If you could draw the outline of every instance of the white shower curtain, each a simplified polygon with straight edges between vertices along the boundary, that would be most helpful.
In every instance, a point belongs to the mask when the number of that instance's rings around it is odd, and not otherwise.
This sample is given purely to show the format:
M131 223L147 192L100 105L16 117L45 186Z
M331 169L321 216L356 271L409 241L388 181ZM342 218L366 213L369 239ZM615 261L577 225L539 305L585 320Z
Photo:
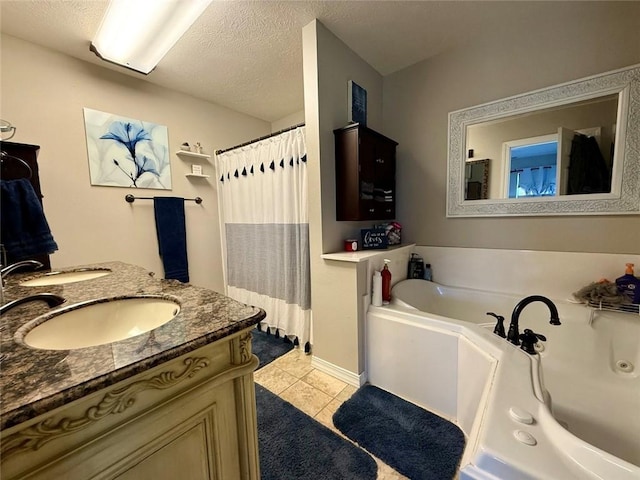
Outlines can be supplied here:
M223 242L226 255L226 276L227 294L238 301L263 308L268 313L263 323L283 335L296 338L301 347L308 348L311 327L309 238L307 196L307 181L305 127L300 127L272 137L216 155L216 162Z

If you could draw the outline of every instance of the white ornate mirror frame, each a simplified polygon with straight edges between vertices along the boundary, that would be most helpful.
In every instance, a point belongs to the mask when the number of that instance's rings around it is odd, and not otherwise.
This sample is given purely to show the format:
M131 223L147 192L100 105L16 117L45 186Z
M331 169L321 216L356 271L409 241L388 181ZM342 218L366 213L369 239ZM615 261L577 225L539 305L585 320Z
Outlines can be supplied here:
M449 113L449 138L447 190L447 217L527 216L564 215L603 215L640 214L640 65L633 66L469 108ZM464 200L464 193L467 127L471 125L599 97L611 94L619 94L613 179L611 193L582 195L571 195L551 197L535 197L511 199Z

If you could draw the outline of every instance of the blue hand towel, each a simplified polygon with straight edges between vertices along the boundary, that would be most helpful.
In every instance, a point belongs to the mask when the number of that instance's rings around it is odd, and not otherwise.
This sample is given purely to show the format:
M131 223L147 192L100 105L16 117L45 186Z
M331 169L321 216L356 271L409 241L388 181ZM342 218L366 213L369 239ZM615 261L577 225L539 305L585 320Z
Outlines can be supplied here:
M175 197L154 197L154 209L157 235L158 239L159 251L163 263L166 279L176 279L185 283L189 282L188 264L187 255L184 199Z
M20 178L12 180L4 180L0 181L1 189L1 218L0 222L1 232L1 242L11 257L17 260L55 252L58 247L53 237L41 204L28 178Z

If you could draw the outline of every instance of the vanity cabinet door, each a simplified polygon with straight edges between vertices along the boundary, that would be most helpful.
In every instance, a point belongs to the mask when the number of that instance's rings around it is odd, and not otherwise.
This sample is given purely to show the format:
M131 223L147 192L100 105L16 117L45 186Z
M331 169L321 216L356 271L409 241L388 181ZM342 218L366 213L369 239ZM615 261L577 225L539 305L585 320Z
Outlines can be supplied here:
M336 220L358 221L363 220L387 220L395 218L395 156L396 142L364 126L355 124L334 131L336 154Z
M181 478L208 479L215 478L206 460L206 433L202 424L195 426L158 450L133 467L123 474L115 478L119 480L160 479L174 479Z
M236 412L233 397L233 385L229 383L203 394L201 398L180 407L181 413L168 409L157 420L146 423L138 422L127 434L147 439L142 448L123 450L124 456L108 470L112 471L109 477L119 480L128 480L151 479L155 480L194 479L210 480L221 479L241 479L237 449L238 441L234 425L229 423L228 419L236 419ZM191 410L192 415L185 419L183 414L194 406L204 406L205 397L209 403L203 410Z

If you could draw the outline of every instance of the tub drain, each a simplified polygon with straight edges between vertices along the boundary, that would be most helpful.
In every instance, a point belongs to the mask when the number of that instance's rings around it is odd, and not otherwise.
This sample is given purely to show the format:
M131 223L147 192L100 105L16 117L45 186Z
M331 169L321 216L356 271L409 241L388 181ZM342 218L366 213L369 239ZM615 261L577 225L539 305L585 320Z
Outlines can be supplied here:
M625 360L620 360L616 362L616 368L620 371L627 373L629 373L633 372L634 368L634 364L630 362Z

